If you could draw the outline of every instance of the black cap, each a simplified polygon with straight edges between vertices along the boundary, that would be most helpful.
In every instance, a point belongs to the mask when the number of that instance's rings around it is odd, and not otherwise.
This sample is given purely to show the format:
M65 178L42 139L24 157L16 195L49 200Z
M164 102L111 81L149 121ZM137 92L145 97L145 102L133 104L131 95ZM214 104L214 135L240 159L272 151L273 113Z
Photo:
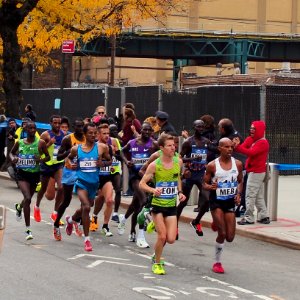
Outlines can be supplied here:
M168 119L169 117L168 113L167 113L163 111L157 111L155 115L158 119L163 119L161 120L165 119Z

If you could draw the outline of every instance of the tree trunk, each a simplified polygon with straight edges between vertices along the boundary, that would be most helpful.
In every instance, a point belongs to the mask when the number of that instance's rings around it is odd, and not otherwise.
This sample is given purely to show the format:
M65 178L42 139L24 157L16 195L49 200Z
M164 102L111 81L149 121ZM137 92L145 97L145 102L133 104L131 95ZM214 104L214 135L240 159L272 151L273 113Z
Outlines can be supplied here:
M22 87L21 78L21 74L23 69L23 65L21 62L21 54L20 47L18 42L17 33L17 28L3 26L0 31L1 37L3 41L3 87L6 97L6 115L12 117L20 117L20 106L23 99L22 94L21 85Z

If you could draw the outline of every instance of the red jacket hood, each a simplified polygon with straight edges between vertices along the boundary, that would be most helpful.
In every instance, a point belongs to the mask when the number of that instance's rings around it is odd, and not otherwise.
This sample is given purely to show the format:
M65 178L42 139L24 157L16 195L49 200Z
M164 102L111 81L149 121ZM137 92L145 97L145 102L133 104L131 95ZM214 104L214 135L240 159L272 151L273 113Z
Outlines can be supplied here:
M255 128L255 132L253 138L254 141L256 141L262 138L264 138L265 134L266 126L264 121L258 120L260 121L253 121L251 125L252 126Z

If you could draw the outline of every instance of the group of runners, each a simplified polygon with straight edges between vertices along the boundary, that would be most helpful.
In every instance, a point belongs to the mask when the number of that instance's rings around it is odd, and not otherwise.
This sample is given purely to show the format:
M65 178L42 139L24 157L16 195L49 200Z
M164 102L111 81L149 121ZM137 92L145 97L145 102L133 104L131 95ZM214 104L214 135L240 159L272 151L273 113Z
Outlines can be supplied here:
M197 185L203 196L197 217L191 223L197 235L202 236L203 232L200 223L202 217L210 208L213 219L212 229L218 232L215 247L215 260L213 272L224 273L221 258L225 240L231 242L235 235L235 206L239 205L243 186L242 173L242 163L232 157L234 143L228 138L220 139L217 146L203 134L205 127L203 120L196 120L193 124L194 134L186 139L182 146L182 150L178 153L178 137L162 132L156 141L153 137L153 130L150 123L143 123L140 134L122 147L117 137L113 137L116 131L116 125L103 123L98 126L91 122L86 122L82 119L76 119L73 124L73 133L66 134L60 129L61 117L53 114L50 119L51 129L42 133L40 138L36 137L36 125L32 120L26 124L27 137L16 141L10 153L10 158L16 167L16 178L24 199L15 205L17 220L21 220L23 211L26 228L26 240L33 239L30 223L30 204L38 183L41 183L33 209L35 222L41 222L41 201L51 182L56 183L55 205L51 217L53 221L53 238L58 241L62 240L61 228L63 216L70 203L74 192L78 195L80 202L77 209L72 216L65 216L65 228L67 235L75 234L84 237L84 251L93 251L89 233L98 229L98 214L104 205L104 221L102 225L101 233L108 237L113 235L109 227L110 220L118 222L118 234L123 235L129 218L131 217L131 226L128 241L136 243L139 248L149 248L144 232L155 228L157 238L154 248L155 252L152 258L152 273L161 275L165 274L164 261L161 256L166 243L172 244L179 237L178 226L179 217L189 198L193 185ZM132 201L125 214L118 214L121 198L121 179L122 163L127 166L129 171L129 183L133 191ZM135 232L138 223L138 233Z

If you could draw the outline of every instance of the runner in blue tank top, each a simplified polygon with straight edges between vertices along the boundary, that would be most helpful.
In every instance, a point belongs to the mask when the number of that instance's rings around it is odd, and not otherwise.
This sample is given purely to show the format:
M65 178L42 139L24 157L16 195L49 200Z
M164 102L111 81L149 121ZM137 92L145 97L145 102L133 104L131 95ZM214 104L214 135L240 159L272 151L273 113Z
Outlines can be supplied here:
M89 232L90 220L89 215L91 206L93 206L95 197L99 183L99 169L104 166L103 164L103 160L111 160L108 149L108 146L102 143L96 143L97 129L95 124L91 123L84 124L83 130L86 141L81 145L77 145L72 148L68 158L73 169L77 169L77 179L75 183L75 189L81 203L81 208L74 213L72 217L66 217L67 223L66 231L69 236L72 232L73 222L78 220L81 217L83 225L83 229L85 238L85 251L92 251L92 247L89 236ZM77 161L73 160L77 157Z
M158 148L157 142L153 140L151 136L153 131L152 126L148 123L143 123L141 131L141 136L135 139L129 141L123 148L121 154L122 159L129 169L129 184L131 185L134 192L132 201L125 215L119 215L120 222L118 226L118 232L120 235L124 234L126 220L132 215L131 224L131 228L129 236L128 241L132 242L136 242L138 247L143 248L148 248L149 246L145 239L143 226L139 226L139 232L137 240L136 237L136 232L137 216L146 202L146 193L139 188L139 183L142 177L139 175L139 171L147 160L148 160L152 153L154 153ZM129 154L130 160L126 160L126 153Z

